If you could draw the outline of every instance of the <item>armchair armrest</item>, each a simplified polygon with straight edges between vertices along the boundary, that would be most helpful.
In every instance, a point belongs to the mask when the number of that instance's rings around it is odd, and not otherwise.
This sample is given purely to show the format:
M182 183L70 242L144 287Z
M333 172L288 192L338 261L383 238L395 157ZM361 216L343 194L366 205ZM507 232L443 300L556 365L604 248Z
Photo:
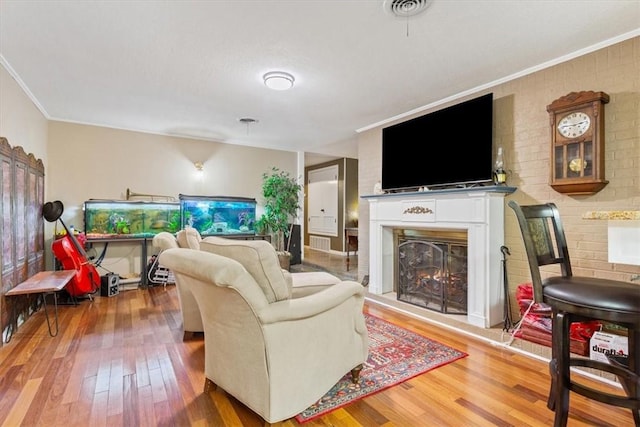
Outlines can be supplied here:
M299 298L286 300L281 301L269 304L261 308L256 314L262 323L265 324L287 321L293 321L308 318L327 311L343 303L349 299L354 298L363 301L367 289L360 284L353 281L343 281L314 294Z
M283 269L281 269L288 289L289 289L289 294L291 295L292 293L293 281L291 273L287 270Z
M292 282L291 293L291 297L294 299L313 294L332 286L342 281L341 279L327 272L320 271L316 272L303 272L289 273Z

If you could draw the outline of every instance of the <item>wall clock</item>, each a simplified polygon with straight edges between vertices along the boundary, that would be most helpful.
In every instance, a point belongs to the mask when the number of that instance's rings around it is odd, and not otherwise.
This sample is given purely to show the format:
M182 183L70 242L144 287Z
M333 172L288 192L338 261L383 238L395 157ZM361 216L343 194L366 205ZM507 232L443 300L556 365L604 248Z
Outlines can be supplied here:
M603 92L583 91L581 92L572 92L554 101L546 107L550 115L551 137L551 167L550 186L560 193L572 195L587 195L597 193L609 183L605 178L604 161L604 105L609 102L609 96Z

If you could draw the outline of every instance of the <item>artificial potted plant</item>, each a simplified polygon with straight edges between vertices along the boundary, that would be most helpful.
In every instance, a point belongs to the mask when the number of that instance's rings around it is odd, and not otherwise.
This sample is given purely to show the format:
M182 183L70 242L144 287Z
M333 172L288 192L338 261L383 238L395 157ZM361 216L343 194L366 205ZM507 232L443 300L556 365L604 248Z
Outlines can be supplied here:
M291 252L289 252L290 242L289 236L293 227L293 221L296 217L300 208L299 197L302 187L295 178L288 172L272 166L271 171L263 173L262 192L264 200L264 212L255 225L257 229L261 229L270 234L272 244L278 253L281 267L288 270L290 265Z

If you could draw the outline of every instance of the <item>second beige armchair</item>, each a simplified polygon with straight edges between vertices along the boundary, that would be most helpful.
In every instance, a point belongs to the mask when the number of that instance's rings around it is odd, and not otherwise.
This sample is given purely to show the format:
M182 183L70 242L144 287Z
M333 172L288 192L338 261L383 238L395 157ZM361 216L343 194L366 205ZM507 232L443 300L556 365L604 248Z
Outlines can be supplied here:
M175 285L176 285L182 318L183 340L187 340L193 338L194 334L204 332L201 315L197 304L191 292L179 283L177 278ZM161 232L154 236L152 243L154 247L160 249L161 252L170 249L180 247L190 247L188 246L180 246L180 241L184 245L194 244L200 240L199 236L183 230L178 233L179 238L168 232ZM191 234L191 238L187 239L187 234Z

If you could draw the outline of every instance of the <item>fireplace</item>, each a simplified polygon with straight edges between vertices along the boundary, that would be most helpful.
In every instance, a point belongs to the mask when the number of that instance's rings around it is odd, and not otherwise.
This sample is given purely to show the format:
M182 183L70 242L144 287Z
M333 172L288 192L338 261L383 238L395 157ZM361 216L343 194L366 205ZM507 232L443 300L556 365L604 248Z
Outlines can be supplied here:
M453 301L447 301L443 314L448 315L455 310L461 313L460 319L472 325L487 328L500 324L503 320L504 301L501 268L502 255L500 248L504 243L504 196L513 192L516 188L503 186L476 187L362 196L369 204L369 292L378 295L393 295L397 292L396 277L398 273L395 235L397 230L409 230L416 235L424 233L456 232L466 236L466 305L460 301L463 291L457 288L450 291L456 294ZM456 242L452 242L456 253L464 251L463 247L455 247Z
M394 233L395 249L395 267L396 273L394 287L398 300L436 311L449 314L467 314L467 235L466 231L444 230L396 229Z

